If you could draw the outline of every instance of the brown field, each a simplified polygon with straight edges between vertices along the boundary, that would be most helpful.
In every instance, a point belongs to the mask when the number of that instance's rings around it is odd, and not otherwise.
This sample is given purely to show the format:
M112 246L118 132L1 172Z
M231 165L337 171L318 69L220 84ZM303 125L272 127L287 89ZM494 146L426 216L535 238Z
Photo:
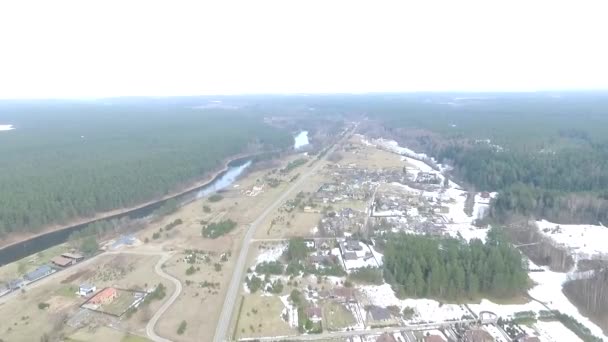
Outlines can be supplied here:
M345 165L353 163L362 168L375 169L398 168L402 168L408 164L401 160L399 155L379 149L373 146L362 145L360 136L355 135L349 140L349 144L355 147L354 150L347 152L341 151L343 158L339 163Z

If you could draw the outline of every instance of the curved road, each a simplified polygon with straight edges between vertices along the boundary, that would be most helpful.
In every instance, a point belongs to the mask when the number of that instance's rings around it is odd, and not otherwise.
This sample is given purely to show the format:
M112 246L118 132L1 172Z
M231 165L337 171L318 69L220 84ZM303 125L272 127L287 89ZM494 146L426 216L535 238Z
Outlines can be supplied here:
M169 299L160 307L149 321L146 326L146 333L148 338L156 342L171 342L171 340L162 337L156 334L155 327L157 323L160 318L175 301L179 296L182 290L182 285L180 281L176 278L164 272L162 265L173 255L168 253L164 253L155 266L155 272L160 276L171 281L175 286L175 290Z
M238 297L238 293L246 266L246 262L249 252L249 248L253 237L258 227L267 216L284 202L293 191L302 185L307 178L312 174L316 172L323 163L319 160L315 164L308 172L304 173L269 206L265 209L255 221L251 223L247 229L228 289L226 293L224 302L215 333L213 342L224 342L230 339L228 335L233 311L236 301ZM357 128L356 124L353 129L347 133L328 150L322 159L325 160L327 156L332 154L336 146L349 137Z

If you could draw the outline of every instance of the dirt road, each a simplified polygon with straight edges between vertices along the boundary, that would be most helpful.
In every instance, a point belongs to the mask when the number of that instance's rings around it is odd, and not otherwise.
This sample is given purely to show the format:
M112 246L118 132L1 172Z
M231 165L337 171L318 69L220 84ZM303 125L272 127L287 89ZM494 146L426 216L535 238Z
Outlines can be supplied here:
M164 272L162 265L173 255L167 253L162 256L159 260L155 266L155 272L160 276L171 281L175 286L175 290L171 296L157 311L149 321L146 326L146 333L148 338L156 342L170 342L171 340L166 339L156 334L155 327L158 321L161 317L167 310L175 301L179 296L182 290L182 285L180 281L176 278Z

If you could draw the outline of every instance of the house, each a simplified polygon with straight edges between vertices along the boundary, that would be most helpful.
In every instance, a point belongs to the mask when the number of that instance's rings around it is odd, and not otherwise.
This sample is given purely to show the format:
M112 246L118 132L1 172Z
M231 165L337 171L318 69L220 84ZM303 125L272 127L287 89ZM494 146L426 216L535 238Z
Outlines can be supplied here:
M463 341L466 342L494 342L494 338L486 331L482 329L478 328L472 328L474 329L467 330L464 335L463 337Z
M111 287L109 287L104 289L99 292L92 298L91 297L90 303L93 304L103 305L111 303L114 299L118 297L118 293L116 289Z
M94 285L88 284L81 284L79 287L78 294L82 296L86 296L96 291L96 287Z
M311 307L306 308L306 315L309 320L313 322L318 322L322 320L322 311L320 307L315 306L311 306Z
M354 252L346 252L345 254L344 252L343 258L346 260L357 260L358 258L357 254Z
M385 308L377 306L370 306L368 310L368 315L371 320L379 322L383 322L391 320L392 318L391 314L389 310Z
M342 242L341 246L344 254L347 251L359 251L363 249L363 248L358 240L350 239L343 242Z
M441 336L434 334L430 334L424 337L424 342L446 342L446 340Z
M526 336L518 340L520 342L541 342L539 338L535 336Z
M315 247L315 241L311 239L306 239L308 240L304 240L304 242L307 248L314 249Z
M43 265L32 271L24 275L24 279L30 282L40 279L49 275L55 272L49 265Z
M397 342L393 336L393 335L390 334L385 332L376 339L376 342Z
M24 285L25 287L25 281L22 279L13 279L15 280L11 280L7 283L7 287L11 290L14 290L22 288Z
M82 254L74 253L63 253L61 256L65 258L72 259L76 262L80 262L81 261L85 258L84 257Z
M75 259L67 258L63 256L57 256L53 258L52 257L51 262L55 265L56 265L60 267L67 267L72 265L76 263L76 261Z

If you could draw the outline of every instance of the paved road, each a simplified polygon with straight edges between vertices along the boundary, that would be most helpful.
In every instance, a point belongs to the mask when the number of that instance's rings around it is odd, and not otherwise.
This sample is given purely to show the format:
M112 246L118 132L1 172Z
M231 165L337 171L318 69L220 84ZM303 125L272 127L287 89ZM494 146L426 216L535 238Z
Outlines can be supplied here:
M268 215L280 206L294 190L301 186L309 176L317 171L323 163L319 160L314 166L301 176L284 192L269 206L268 206L254 222L250 224L246 232L228 289L226 295L215 333L213 342L225 342L230 338L229 331L233 310L238 297L238 292L241 284L252 239L258 227ZM337 145L352 134L357 126L329 149L322 159L325 160L326 157L332 153Z
M480 322L477 320L459 320L457 321L450 321L407 326L369 329L361 329L348 331L326 332L319 334L297 335L290 336L264 337L246 339L242 339L239 341L263 341L267 342L276 341L283 341L287 340L292 341L310 341L335 338L343 338L364 335L378 335L386 332L391 333L409 331L413 331L433 329L450 326L459 323L473 324ZM495 324L496 320L484 320L481 324Z

